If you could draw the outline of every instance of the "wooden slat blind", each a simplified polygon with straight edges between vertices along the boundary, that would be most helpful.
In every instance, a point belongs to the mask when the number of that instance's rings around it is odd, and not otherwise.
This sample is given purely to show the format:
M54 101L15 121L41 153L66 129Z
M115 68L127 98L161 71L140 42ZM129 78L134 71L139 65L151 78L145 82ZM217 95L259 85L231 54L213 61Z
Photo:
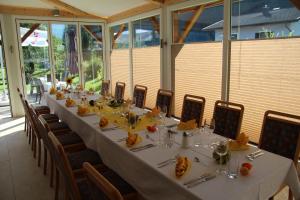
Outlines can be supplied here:
M157 92L160 87L160 49L159 45L154 47L138 48L134 48L133 51L133 85L138 84L147 86L148 88L145 107L152 108L155 106Z
M254 40L248 41L232 41L230 85L230 100L245 105L244 117L242 125L242 130L249 134L251 141L258 142L262 124L264 112L267 110L274 110L293 114L300 115L300 58L299 54L300 50L300 38L291 38L287 39Z
M184 44L176 57L172 55L173 59L175 59L175 115L179 117L181 116L181 113L183 98L185 94L190 94L202 96L206 98L206 102L203 119L207 119L209 122L212 117L213 110L215 101L220 99L221 95L221 86L222 64L222 43L218 42L212 43L202 43ZM178 48L175 44L171 48Z
M115 89L115 85L117 81L124 82L126 83L126 85L124 97L125 99L130 98L131 98L130 91L130 76L129 71L130 73L129 66L129 50L127 49L113 49L111 55L111 69L112 93L114 96Z

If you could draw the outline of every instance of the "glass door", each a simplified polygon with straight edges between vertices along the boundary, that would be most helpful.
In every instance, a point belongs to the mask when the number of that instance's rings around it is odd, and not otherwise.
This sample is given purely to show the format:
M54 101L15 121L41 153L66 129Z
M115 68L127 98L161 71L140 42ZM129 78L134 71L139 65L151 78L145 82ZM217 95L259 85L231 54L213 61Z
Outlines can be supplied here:
M100 91L101 86L103 78L103 68L104 70L103 61L103 30L101 24L97 24L82 23L80 26L80 32L81 38L80 42L81 50L82 69L83 73L82 77L85 90L92 90L96 92Z
M51 33L52 53L55 75L54 80L56 85L58 89L66 85L66 79L72 76L73 80L72 85L74 86L80 84L79 69L78 43L78 35L77 24L62 23L58 23L54 22L56 23L51 23Z
M49 89L51 86L51 68L49 56L48 30L48 24L43 22L35 21L29 22L23 22L19 23L19 38L20 44L21 53L20 51L21 58L22 68L24 80L24 92L27 96L27 99L32 103L36 102L40 102L43 91Z

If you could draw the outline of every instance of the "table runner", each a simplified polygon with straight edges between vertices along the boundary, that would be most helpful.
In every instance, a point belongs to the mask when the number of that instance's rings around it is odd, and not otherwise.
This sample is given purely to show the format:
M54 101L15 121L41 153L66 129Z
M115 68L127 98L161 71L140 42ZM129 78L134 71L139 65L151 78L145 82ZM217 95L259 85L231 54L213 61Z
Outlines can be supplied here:
M102 131L98 126L99 117L95 116L91 116L81 117L76 114L78 108L68 108L64 106L65 100L56 100L54 95L45 94L47 103L53 112L69 125L72 130L76 131L88 147L98 152L106 165L118 173L123 178L129 182L146 199L186 200L207 199L223 199L238 200L267 199L277 192L281 185L285 184L290 186L297 200L300 198L300 187L296 169L291 160L268 152L263 155L252 162L254 167L249 177L240 177L234 180L229 179L225 176L220 175L216 178L190 189L186 188L182 183L186 181L198 177L204 172L213 170L217 166L211 158L211 150L203 148L182 149L180 145L181 139L181 134L176 135L176 142L170 149L162 148L157 146L140 152L130 152L123 142L116 142L121 138L125 137L128 134L123 130ZM179 180L175 178L175 164L167 166L163 168L157 168L157 164L178 154L185 155L191 160L196 156L200 158L201 163L192 162L192 167L190 171ZM142 130L139 134L143 137L142 145L154 142L144 137L146 132ZM256 149L252 146L251 149L241 153L242 162L246 161L245 156ZM96 99L98 96L89 96L88 99ZM149 136L154 138L158 136L154 134Z

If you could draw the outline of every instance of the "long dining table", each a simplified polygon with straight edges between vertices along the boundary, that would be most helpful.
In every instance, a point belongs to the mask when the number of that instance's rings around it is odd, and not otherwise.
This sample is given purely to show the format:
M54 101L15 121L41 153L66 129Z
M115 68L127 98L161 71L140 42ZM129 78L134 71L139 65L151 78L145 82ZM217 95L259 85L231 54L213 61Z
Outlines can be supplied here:
M218 166L212 156L212 149L204 145L193 146L189 148L182 148L181 144L182 138L182 134L179 130L175 137L175 141L170 148L163 147L159 145L141 151L133 152L127 147L123 138L127 136L127 131L121 128L117 128L102 130L99 126L99 115L91 115L82 117L77 114L77 107L65 107L65 100L56 100L56 96L45 93L46 102L50 109L54 113L82 138L87 147L97 151L106 165L117 173L137 190L145 199L154 200L214 200L218 199L227 200L262 200L267 199L274 195L282 186L286 185L290 187L296 199L300 199L300 186L296 168L292 160L269 152L263 151L264 155L259 157L252 161L253 168L248 176L240 176L235 179L230 179L226 175L220 174L213 179L202 183L189 189L184 183L187 181L200 177L203 173L214 171ZM158 169L158 163L175 157L177 155L182 155L187 157L191 162L191 167L185 175L180 178L176 178L175 173L175 163L174 163ZM148 144L157 144L159 133L148 133L146 129L137 132L143 140L137 146L142 146ZM194 131L193 140L203 142L210 141L211 137L218 138L217 134L200 134L198 131ZM246 162L250 162L246 157L249 153L256 151L258 147L252 146L248 150L239 152L240 163ZM167 119L165 123L171 125L178 122L174 119ZM99 95L90 95L87 100L95 100L99 98ZM139 108L134 108L135 112L142 113L147 112Z

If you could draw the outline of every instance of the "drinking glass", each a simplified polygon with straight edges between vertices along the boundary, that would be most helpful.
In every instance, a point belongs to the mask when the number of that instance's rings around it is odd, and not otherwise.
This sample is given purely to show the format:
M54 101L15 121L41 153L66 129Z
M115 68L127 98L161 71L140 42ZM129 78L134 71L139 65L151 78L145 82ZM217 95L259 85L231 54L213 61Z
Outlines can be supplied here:
M228 163L228 169L227 174L228 178L232 179L236 179L238 177L239 173L240 159L240 154L239 156L238 152L232 152L231 155L230 159Z
M167 108L168 107L164 105L160 107L160 117L162 120L162 124L165 125L166 121Z
M224 159L226 159L226 157L225 157L228 153L228 146L227 141L220 141L218 145L215 147L215 151L219 157L220 158L219 161L219 166L217 170L218 175L219 174L223 174L222 173L226 174L226 169L224 168L226 164L224 164Z
M159 136L159 140L158 142L160 147L167 148L171 148L173 145L175 138L173 133L172 135L171 131L170 133L166 127L161 126L160 128L159 126L159 132L158 130Z

